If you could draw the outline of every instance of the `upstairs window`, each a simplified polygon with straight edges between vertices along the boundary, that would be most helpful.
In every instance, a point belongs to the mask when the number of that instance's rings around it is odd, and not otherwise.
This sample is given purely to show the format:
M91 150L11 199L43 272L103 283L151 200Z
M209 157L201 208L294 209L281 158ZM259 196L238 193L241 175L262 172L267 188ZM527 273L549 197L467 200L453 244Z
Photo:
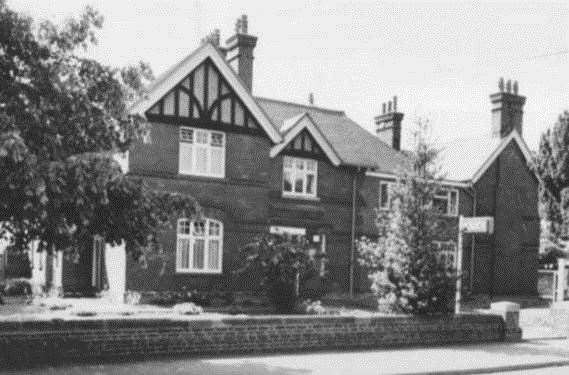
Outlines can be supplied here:
M435 195L433 199L433 206L440 211L443 215L454 216L458 216L458 190L449 189L447 190L442 190L438 192Z
M283 196L306 198L316 198L317 194L317 161L309 159L286 156L283 159Z
M180 273L222 273L223 235L223 224L218 221L210 219L206 219L198 221L191 221L187 219L179 219L177 229L177 244L176 271Z
M182 174L223 178L225 175L225 134L222 132L186 127L181 127L179 133L179 173Z
M383 210L387 210L391 208L391 191L393 183L385 181L381 181L379 185L379 208Z

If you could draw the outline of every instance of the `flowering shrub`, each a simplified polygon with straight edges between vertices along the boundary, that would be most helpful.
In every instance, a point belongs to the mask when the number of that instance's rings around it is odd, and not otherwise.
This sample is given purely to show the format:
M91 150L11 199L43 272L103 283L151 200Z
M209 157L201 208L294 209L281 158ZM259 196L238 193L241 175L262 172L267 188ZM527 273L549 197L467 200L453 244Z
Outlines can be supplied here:
M197 315L203 313L203 308L193 303L190 302L186 303L176 304L173 308L174 312L178 314L185 315Z

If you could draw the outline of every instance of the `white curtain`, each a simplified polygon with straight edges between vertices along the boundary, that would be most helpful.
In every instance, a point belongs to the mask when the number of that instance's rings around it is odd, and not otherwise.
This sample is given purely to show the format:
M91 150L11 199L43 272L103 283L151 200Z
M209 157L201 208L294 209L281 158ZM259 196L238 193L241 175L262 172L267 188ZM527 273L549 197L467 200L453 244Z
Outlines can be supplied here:
M124 242L117 246L111 246L110 244L106 244L105 251L105 264L107 277L109 285L109 291L108 289L109 296L115 303L123 303L126 286L126 254Z

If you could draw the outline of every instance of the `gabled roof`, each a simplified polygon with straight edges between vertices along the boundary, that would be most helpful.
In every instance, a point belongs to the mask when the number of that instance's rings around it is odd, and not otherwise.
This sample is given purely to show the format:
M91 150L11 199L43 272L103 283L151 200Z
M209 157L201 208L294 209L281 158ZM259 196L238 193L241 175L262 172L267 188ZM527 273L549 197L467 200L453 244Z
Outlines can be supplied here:
M144 98L132 105L129 112L142 115L167 93L180 82L201 63L209 57L223 76L256 119L260 125L265 131L271 140L275 143L281 142L282 138L280 133L271 121L271 120L259 106L241 80L227 63L216 48L209 43L205 43L177 64L158 77L147 89Z
M341 162L339 158L326 139L317 127L309 114L305 112L286 120L282 124L281 130L284 134L284 141L274 146L270 152L270 156L274 157L280 153L286 146L298 136L303 129L306 129L312 136L334 166L339 166Z
M340 160L340 164L359 167L372 168L384 173L395 173L400 169L410 165L410 161L407 156L391 147L347 117L344 112L322 108L257 97L257 101L281 132L285 134L291 129L291 123L294 118L301 119L303 114L308 114L315 127L326 140L330 147Z
M527 163L532 163L531 153L527 145L518 132L514 130L507 136L503 138L493 137L488 136L472 138L462 138L440 146L439 163L441 167L441 172L447 180L461 182L468 182L473 183L477 182L502 152L511 142L515 142L521 151Z

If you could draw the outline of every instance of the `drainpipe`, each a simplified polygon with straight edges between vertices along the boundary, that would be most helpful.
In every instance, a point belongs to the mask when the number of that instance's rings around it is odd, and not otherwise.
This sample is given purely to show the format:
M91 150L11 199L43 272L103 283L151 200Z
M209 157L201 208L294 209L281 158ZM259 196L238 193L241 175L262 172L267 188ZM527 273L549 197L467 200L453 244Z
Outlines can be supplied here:
M352 210L351 233L350 260L349 267L349 296L352 297L354 296L354 270L355 256L356 224L356 220L357 210L356 206L357 202L357 177L361 169L358 167L353 177L352 190Z
M470 290L472 293L474 281L474 260L475 262L474 252L475 250L476 234L472 235L471 243L471 247L470 272ZM473 184L472 183L470 187L472 194L473 198L472 215L474 218L477 214L477 193L475 189Z

